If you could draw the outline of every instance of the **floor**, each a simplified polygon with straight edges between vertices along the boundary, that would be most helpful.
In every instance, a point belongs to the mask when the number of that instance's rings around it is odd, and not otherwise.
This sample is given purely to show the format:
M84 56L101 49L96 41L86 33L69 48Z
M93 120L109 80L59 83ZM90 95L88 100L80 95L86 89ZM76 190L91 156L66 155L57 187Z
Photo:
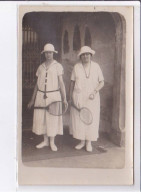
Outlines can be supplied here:
M109 148L108 152L100 155L96 154L97 155L88 155L76 157L65 157L61 158L44 160L28 162L24 162L24 165L32 167L34 166L46 167L54 167L79 168L111 168L109 169L116 168L123 168L124 166L124 150L122 149L116 148L112 149L114 148L110 149Z
M124 147L119 147L115 145L108 139L106 135L101 135L97 142L93 142L93 151L92 153L88 152L87 153L84 147L81 151L79 151L75 150L75 146L78 142L78 140L73 139L71 135L69 135L67 131L65 132L63 136L57 136L56 141L59 150L56 152L52 152L49 147L46 147L42 149L36 149L35 146L36 144L41 142L43 138L41 137L43 136L37 136L30 131L24 131L23 134L22 153L23 161L24 165L32 167L50 167L83 168L119 168L119 169L124 167L125 153Z

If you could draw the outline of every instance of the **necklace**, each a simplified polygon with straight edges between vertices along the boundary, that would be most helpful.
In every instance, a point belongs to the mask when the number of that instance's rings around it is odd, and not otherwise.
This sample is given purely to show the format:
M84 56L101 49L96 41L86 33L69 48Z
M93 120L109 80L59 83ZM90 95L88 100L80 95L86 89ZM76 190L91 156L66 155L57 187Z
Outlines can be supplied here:
M87 79L90 77L90 73L91 65L91 61L90 64L88 75L85 68L82 64L84 72Z

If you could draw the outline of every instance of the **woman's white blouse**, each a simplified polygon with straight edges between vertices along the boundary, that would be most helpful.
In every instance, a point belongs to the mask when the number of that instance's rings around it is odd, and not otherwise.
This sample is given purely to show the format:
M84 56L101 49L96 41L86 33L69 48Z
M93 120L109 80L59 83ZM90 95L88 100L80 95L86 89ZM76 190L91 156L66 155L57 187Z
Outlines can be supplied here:
M97 86L99 82L104 80L104 78L101 70L98 64L92 61L91 60L90 73L89 78L86 78L85 72L82 63L77 63L74 67L72 72L71 79L73 81L75 81L75 85L74 90L79 93L80 92L85 88L83 87L88 87L92 89L90 90L94 90Z
M58 76L63 75L63 68L61 64L54 60L48 69L46 68L45 63L41 64L38 68L36 74L36 75L38 78L37 83L39 90L40 90L44 91L45 89L45 84L46 82L46 91L51 91L59 89L60 85L59 87ZM48 80L45 82L46 78ZM47 73L47 77L46 75Z

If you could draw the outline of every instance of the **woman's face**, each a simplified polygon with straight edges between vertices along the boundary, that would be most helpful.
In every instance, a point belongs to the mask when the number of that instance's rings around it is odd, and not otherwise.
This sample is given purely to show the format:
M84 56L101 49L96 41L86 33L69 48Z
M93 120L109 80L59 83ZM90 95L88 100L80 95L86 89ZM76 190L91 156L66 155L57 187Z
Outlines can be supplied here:
M46 53L45 51L45 56L46 60L52 60L53 58L53 52L51 51L47 51Z
M85 53L81 55L80 58L82 62L82 63L86 63L90 62L91 58L91 54L89 53Z

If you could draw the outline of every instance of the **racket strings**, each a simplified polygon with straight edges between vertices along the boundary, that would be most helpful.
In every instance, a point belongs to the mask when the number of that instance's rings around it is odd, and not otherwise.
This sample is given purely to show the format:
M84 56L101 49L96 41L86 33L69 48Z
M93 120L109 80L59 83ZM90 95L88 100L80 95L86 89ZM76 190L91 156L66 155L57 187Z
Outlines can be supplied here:
M34 107L34 109L41 109L45 110L52 115L56 116L60 116L64 114L66 111L65 107L62 101L57 101L52 103L46 107Z
M59 116L63 114L65 110L64 109L63 103L61 102L55 102L51 104L50 103L48 110L49 113L56 116Z
M88 125L92 123L93 119L92 114L90 110L86 108L82 108L80 112L80 118L84 123Z

